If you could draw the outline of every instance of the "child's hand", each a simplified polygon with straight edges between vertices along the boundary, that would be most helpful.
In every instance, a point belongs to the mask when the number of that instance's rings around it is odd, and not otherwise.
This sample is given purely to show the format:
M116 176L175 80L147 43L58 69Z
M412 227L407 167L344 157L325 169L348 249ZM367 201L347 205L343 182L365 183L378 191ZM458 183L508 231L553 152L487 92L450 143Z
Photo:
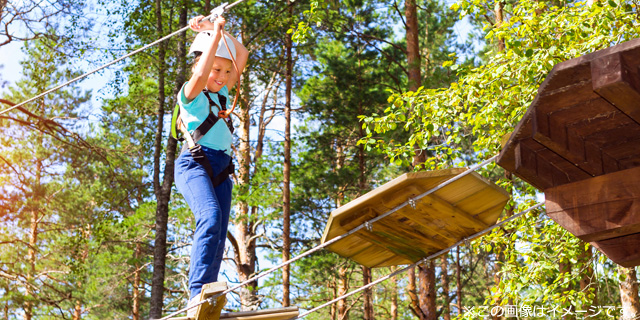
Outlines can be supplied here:
M209 30L214 30L214 24L209 21L209 19L207 19L203 20L204 16L200 15L190 19L189 24L190 29L197 32Z
M224 28L226 21L224 17L222 16L218 16L213 23L214 29L214 34L216 34L221 32L225 29Z

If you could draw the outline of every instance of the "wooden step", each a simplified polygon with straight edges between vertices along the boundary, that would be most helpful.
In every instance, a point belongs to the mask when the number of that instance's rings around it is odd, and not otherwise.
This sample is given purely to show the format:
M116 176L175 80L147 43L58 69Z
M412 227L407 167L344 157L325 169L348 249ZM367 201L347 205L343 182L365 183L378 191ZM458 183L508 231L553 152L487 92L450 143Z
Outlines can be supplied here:
M288 307L286 308L277 308L253 311L236 312L226 313L222 313L219 319L230 320L287 320L295 317L299 315L299 311L298 307ZM178 317L174 318L171 318L171 320L194 320L193 318L183 317Z
M261 310L253 311L239 312L225 313L221 315L220 319L231 320L285 320L290 319L299 315L298 307L288 307L286 308L278 308Z

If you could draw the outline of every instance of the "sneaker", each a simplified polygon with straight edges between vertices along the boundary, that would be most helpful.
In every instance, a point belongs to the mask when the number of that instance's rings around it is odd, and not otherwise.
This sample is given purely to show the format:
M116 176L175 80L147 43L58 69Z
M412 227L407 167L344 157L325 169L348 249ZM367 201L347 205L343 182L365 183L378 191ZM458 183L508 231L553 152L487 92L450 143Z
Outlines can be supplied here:
M197 312L198 308L196 307L192 308L187 310L187 318L191 319L195 319L196 317ZM192 298L188 301L187 307L190 307L196 304L200 301L200 295L197 296Z

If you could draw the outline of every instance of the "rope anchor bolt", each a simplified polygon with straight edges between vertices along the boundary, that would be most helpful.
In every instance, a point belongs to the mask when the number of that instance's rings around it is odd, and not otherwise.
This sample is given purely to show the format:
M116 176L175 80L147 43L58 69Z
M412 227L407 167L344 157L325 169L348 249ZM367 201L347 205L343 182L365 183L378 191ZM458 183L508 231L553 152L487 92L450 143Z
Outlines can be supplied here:
M413 209L415 210L416 208L416 202L414 198L409 198L408 201L409 206Z

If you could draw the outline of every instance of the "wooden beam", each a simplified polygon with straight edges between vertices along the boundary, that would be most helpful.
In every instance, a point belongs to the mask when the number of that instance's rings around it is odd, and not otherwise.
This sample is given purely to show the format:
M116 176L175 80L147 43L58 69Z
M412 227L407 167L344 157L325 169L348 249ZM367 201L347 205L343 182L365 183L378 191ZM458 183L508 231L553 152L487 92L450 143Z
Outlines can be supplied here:
M606 240L591 242L592 245L602 252L613 261L621 266L629 268L640 265L640 249L638 245L640 242L640 233L630 235Z
M438 248L437 245L441 245L443 244L431 239L418 230L417 230L406 224L401 223L396 220L386 219L382 221L377 222L372 225L372 230L381 232L392 235L397 235L399 238L406 239L408 246L412 247L417 246L416 240L420 243L425 244L431 247ZM389 223L393 223L393 225L388 225ZM447 247L445 246L440 248Z
M594 60L591 64L592 82L594 91L630 117L635 121L640 124L640 86L640 79L638 75L637 65L634 69L628 65L621 53L614 53Z
M624 170L573 183L563 185L545 190L547 214L555 221L579 238L587 242L603 240L640 232L640 180L636 177L640 176L640 167Z
M444 200L434 193L433 193L426 197L430 199L433 203L446 208L448 210L456 214L456 218L459 218L472 225L481 229L489 226L485 222L475 217L455 206Z
M377 233L363 230L359 230L356 234L361 237L368 240L371 243L375 245L386 249L390 251L399 256L401 256L411 261L416 261L425 256L426 255L423 251L419 250L412 249L404 245L397 245L393 238L380 236Z
M435 228L433 224L426 223L426 222L412 215L410 215L404 212L395 212L400 216L407 219L425 229L430 235L437 234L444 238L449 239L456 239L456 237L445 230L439 230ZM424 238L420 241L424 241L428 245L434 248L438 249L446 247L445 243L440 242L430 239L424 239Z

